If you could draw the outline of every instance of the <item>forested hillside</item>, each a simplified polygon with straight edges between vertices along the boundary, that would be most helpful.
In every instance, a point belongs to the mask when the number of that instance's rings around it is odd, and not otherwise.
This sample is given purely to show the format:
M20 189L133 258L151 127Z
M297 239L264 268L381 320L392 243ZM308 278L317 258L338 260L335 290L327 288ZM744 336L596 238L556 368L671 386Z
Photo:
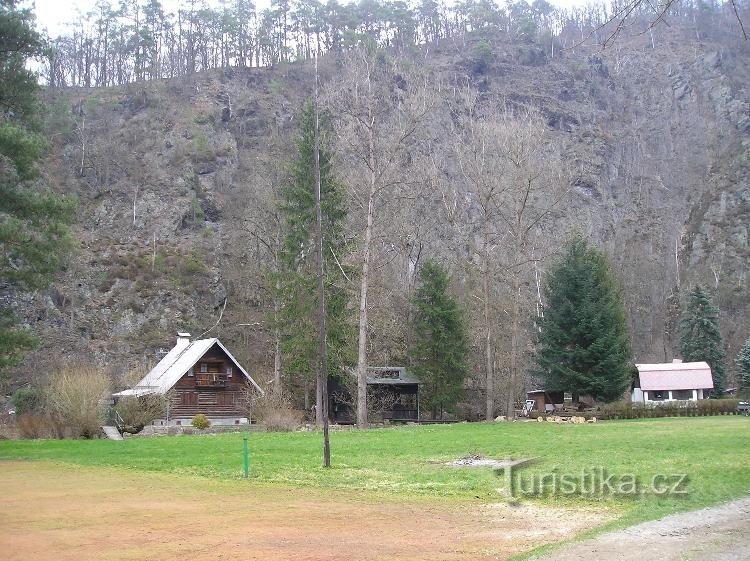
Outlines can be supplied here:
M13 374L16 383L64 360L93 359L118 375L151 367L181 329L198 335L211 328L260 381L272 380L276 370L299 401L315 375L284 359L277 285L285 227L280 207L281 190L290 183L303 104L312 96L315 77L313 56L319 52L320 99L331 125L332 170L343 190L347 210L343 249L330 264L340 268L349 299L352 352L343 358L355 361L362 255L368 206L373 209L368 310L369 364L407 364L412 314L409 304L419 266L429 259L444 263L451 272L453 290L466 316L470 346L470 379L464 410L472 416L484 412L486 369L493 371L497 403L523 391L544 274L569 234L577 230L608 254L623 287L634 356L637 362L670 360L677 352L680 301L695 282L705 285L720 309L721 328L731 363L750 331L749 229L750 219L750 43L744 40L731 13L682 7L648 32L648 13L639 32L623 33L603 49L617 22L598 30L599 11L563 15L535 12L527 16L436 16L433 28L421 19L404 31L392 25L354 25L350 33L301 25L273 40L247 35L247 51L186 35L160 35L161 49L101 52L102 34L61 38L51 68L46 129L53 145L42 171L50 186L78 197L77 252L47 292L19 294L3 288L3 296L42 342ZM361 47L368 34L382 39L380 49ZM181 43L206 46L187 57Z

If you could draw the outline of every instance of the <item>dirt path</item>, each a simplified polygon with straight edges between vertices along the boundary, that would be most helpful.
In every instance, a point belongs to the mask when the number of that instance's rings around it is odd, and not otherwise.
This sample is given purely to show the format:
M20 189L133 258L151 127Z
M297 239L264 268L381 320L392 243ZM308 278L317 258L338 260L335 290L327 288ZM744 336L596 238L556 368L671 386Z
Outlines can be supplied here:
M142 561L243 560L324 561L338 559L375 561L432 559L446 561L503 559L544 543L562 540L608 520L602 511L572 511L496 505L461 504L422 500L405 501L368 495L320 490L291 490L260 486L241 481L220 482L189 476L172 476L103 468L86 468L38 462L0 462L0 557L5 561Z
M546 556L538 557L544 561L589 561L596 560L619 561L747 561L750 557L750 497L722 505L697 511L669 516L657 521L644 523L624 530L609 533L570 546Z

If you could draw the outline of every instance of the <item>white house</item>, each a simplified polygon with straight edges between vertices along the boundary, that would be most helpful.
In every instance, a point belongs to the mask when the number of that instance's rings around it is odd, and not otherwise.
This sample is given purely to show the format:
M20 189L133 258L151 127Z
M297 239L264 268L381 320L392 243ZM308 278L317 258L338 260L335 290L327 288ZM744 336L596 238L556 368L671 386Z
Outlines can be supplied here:
M713 385L711 370L707 362L690 362L684 363L679 359L675 359L670 363L646 364L636 364L638 375L632 393L632 402L637 403L657 403L667 401L693 401L706 398Z

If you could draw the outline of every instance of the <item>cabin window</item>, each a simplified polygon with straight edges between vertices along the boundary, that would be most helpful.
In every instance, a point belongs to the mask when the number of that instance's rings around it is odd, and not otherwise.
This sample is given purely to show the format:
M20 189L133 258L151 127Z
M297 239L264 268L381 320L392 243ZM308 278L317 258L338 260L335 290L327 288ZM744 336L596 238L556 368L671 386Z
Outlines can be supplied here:
M232 366L227 366L226 371L227 378L228 377L232 377L233 372L232 371Z
M693 396L693 390L673 390L672 393L673 399L678 400L692 400Z
M206 363L201 363L200 366L200 372L203 373L207 373L208 371L208 364Z
M649 392L649 399L653 401L659 401L667 399L668 393L667 391L663 390L657 390Z
M194 375L194 368L190 368L189 372L188 370L188 375L189 377L193 377Z

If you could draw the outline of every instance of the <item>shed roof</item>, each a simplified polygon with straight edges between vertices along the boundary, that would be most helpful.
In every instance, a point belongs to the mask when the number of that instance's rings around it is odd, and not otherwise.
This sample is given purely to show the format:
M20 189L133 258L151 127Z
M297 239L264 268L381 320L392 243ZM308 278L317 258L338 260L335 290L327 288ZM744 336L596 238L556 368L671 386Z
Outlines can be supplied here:
M392 385L415 384L420 385L424 383L412 374L404 367L368 367L367 385Z
M139 396L151 394L163 394L170 390L182 377L191 368L216 344L222 349L237 368L255 388L262 392L259 386L220 341L217 337L192 341L185 339L178 339L178 342L145 377L132 388L113 394L118 397L131 396Z
M639 374L640 388L645 391L654 390L675 390L710 389L714 388L710 366L705 362L683 362L648 364L636 364Z

